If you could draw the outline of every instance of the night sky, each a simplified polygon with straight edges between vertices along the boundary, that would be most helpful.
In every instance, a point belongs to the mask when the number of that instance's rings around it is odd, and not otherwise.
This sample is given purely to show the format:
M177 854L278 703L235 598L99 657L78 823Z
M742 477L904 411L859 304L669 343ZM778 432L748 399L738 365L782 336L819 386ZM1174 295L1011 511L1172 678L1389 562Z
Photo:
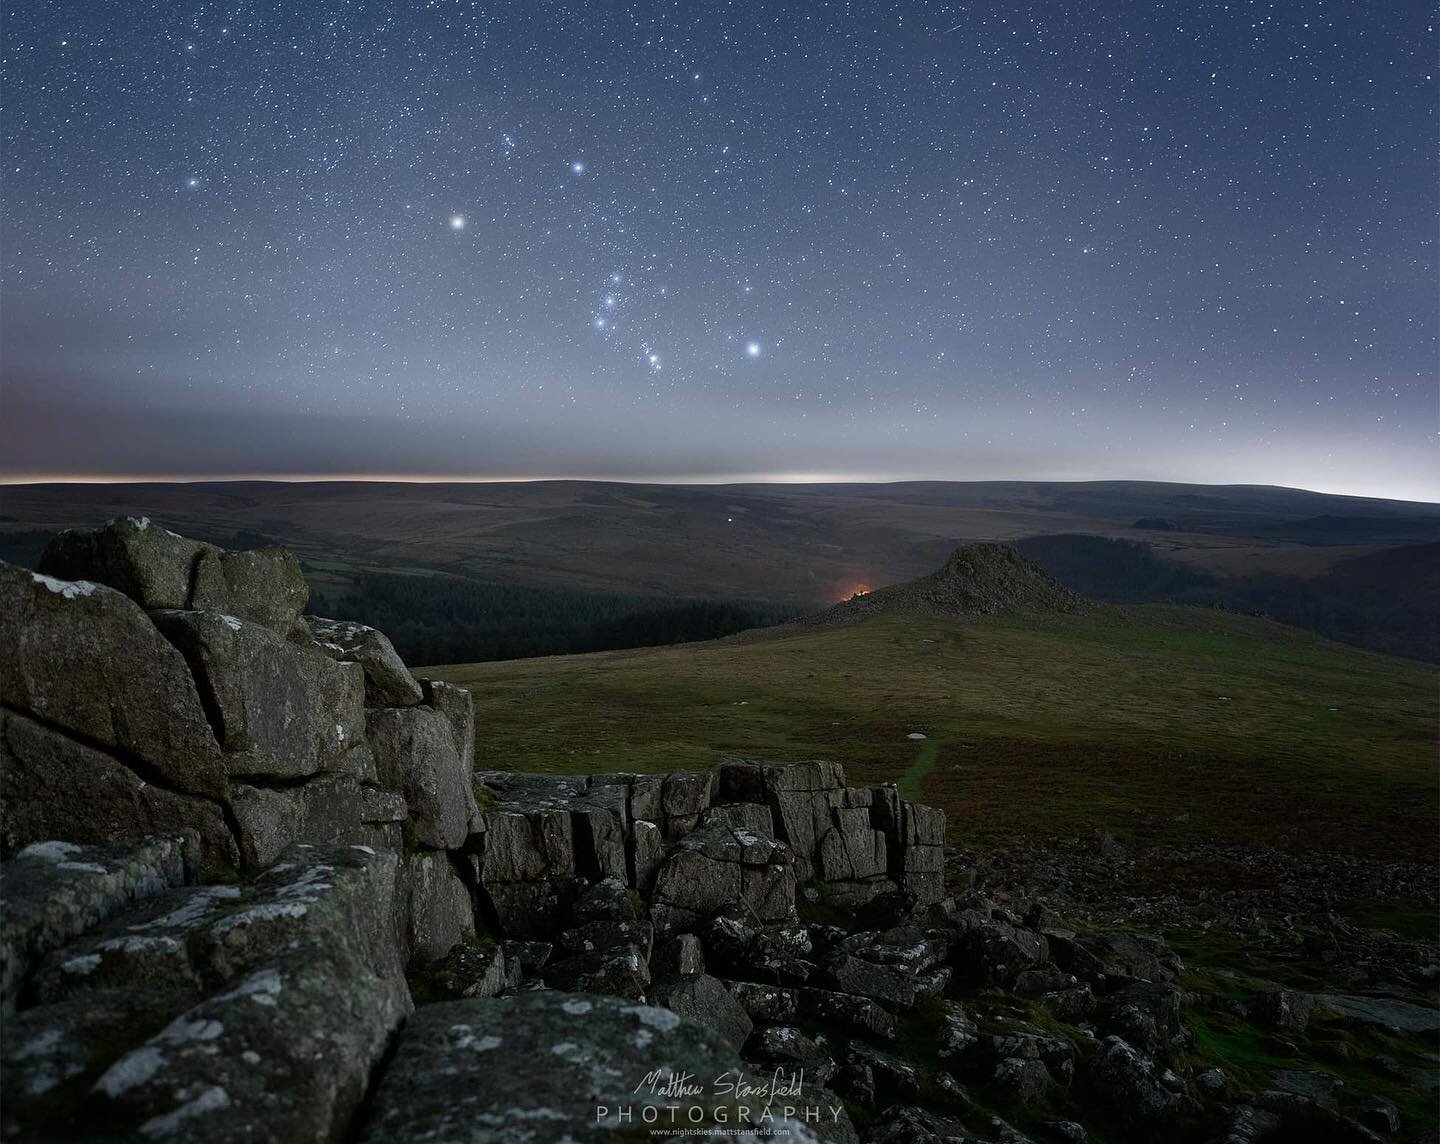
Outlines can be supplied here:
M11 477L311 475L592 476L642 479L885 478L1138 478L1261 483L1438 499L1434 34L1429 3L783 3L159 2L5 3L0 468Z

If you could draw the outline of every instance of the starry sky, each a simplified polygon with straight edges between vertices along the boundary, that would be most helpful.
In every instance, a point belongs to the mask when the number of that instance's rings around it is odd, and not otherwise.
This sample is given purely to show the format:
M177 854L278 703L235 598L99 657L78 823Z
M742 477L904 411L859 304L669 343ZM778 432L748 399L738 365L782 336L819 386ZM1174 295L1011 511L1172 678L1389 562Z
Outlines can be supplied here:
M1332 0L1036 3L411 0L405 3L5 0L0 322L0 471L9 479L257 476L594 477L633 479L1141 478L1282 485L1437 500L1436 37L1429 3Z

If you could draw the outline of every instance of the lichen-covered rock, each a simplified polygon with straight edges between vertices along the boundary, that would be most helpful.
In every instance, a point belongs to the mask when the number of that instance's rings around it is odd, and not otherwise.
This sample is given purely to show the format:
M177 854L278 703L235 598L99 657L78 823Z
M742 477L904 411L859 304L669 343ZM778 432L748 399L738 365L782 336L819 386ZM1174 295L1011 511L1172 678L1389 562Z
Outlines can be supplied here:
M960 1060L977 1047L980 1041L978 1027L960 1002L947 1000L941 1003L940 1019L936 1029L935 1040L937 1056L942 1060Z
M238 781L232 783L229 802L239 831L244 862L251 867L271 864L287 846L299 840L319 844L360 844L384 847L388 842L383 824L403 818L404 802L364 788L348 775L326 774L294 786L257 787Z
M569 814L562 811L543 811L530 815L515 811L499 810L484 813L484 851L480 878L487 885L538 880L548 875L573 875L573 829Z
M806 927L789 925L755 931L742 946L731 944L724 948L723 960L739 977L777 983L804 983L813 975L816 964L809 959L814 947Z
M703 973L671 978L656 985L652 993L652 1000L691 1020L715 1029L736 1051L743 1047L753 1028L753 1021L745 1009L720 980Z
M716 1032L683 1019L668 1010L612 998L537 991L491 1000L444 1003L421 1008L407 1026L376 1093L362 1138L367 1143L433 1139L478 1144L505 1144L522 1139L608 1141L663 1125L698 1134L709 1128L736 1129L737 1104L749 1104L753 1120L761 1115L763 1103L711 1092L710 1079L745 1068ZM819 1122L810 1128L780 1115L780 1106L799 1103L794 1098L778 1098L771 1113L780 1140L853 1139L853 1131L838 1100L823 1101ZM665 1086L683 1073L699 1079L706 1093L693 1099L667 1096ZM679 1105L674 1123L670 1123L670 1105Z
M332 1140L347 1126L391 1034L410 1009L396 923L396 857L356 847L295 847L252 884L182 886L184 843L161 838L129 851L50 844L32 848L0 870L8 974L24 961L33 964L25 996L30 1005L8 1020L4 1056L4 1121L7 1133L44 1139L91 1138L100 1124L107 1139Z
M193 829L199 839L198 866L204 876L221 876L235 871L241 858L220 804L207 798L174 792L143 780L114 757L16 713L0 709L0 853L10 855L32 843L62 838L75 844L98 845Z
M577 870L586 877L627 879L629 875L627 856L627 833L628 825L626 792L620 787L597 785L572 802L571 809L575 830Z
M1096 1091L1127 1119L1136 1122L1152 1124L1194 1109L1194 1104L1184 1091L1183 1084L1117 1035L1106 1036L1087 1064L1089 1079Z
M569 926L575 900L583 889L583 883L573 877L547 877L533 881L501 882L482 884L481 891L502 933L507 937L534 940L550 939Z
M655 907L673 907L671 911L656 911L657 920L674 917L678 923L672 928L685 929L699 919L727 910L741 899L742 875L741 863L742 847L736 840L733 831L724 827L711 827L688 834L665 860L658 873L654 891Z
M83 1094L113 1060L118 1030L126 1043L139 1042L159 1031L197 1001L192 991L163 989L153 986L91 989L61 1002L37 1005L5 1017L5 1034L0 1040L0 1132L6 1140L93 1139L93 1120Z
M1189 1033L1181 1018L1182 993L1178 987L1167 984L1136 981L1106 996L1100 1010L1100 1026L1103 1031L1116 1034L1141 1051L1153 1056L1178 1061L1190 1043Z
M793 1020L798 1012L798 992L792 987L746 981L728 981L727 986L731 994L754 1021L784 1022Z
M648 963L644 951L635 944L620 944L562 956L558 954L544 968L545 983L555 989L640 1000L646 996L651 980Z
M894 1105L884 1109L877 1118L867 1138L870 1144L940 1144L944 1142L966 1142L979 1140L960 1121L938 1115L915 1105Z
M642 893L650 893L653 889L654 881L664 857L663 833L658 825L649 820L633 820L630 844L630 882Z
M761 923L778 922L795 917L796 882L791 853L783 844L740 830L714 824L690 832L673 846L657 874L651 910L662 929L670 932L691 931L709 917L739 905Z
M658 824L665 818L662 802L662 793L666 775L662 774L618 774L612 777L625 785L628 793L628 811L631 820L643 820Z
M674 837L698 823L699 817L710 805L714 794L716 779L715 772L709 769L700 771L676 771L664 776L660 797L661 810L666 821L667 837Z
M0 562L0 677L0 688L7 705L96 745L117 750L143 778L184 793L221 797L226 786L220 751L184 657L165 640L138 605L116 590L86 581L62 581Z
M1005 921L985 918L962 934L957 952L957 964L963 972L969 972L991 982L1005 986L1011 985L1022 971L1044 964L1048 958L1048 941L1043 935Z
M133 902L185 882L194 866L196 843L192 834L151 838L135 844L85 847L57 841L32 844L0 867L0 1011L13 1011L19 986L39 959Z
M876 1048L859 1040L850 1042L845 1055L845 1066L837 1080L837 1085L851 1090L866 1103L874 1103L876 1099L893 1097L912 1098L919 1096L922 1081L921 1072L916 1065L896 1055Z
M425 679L419 680L425 704L440 712L449 723L462 770L468 775L473 774L475 750L475 723L473 698L468 690L446 682Z
M849 881L827 881L817 883L807 888L807 893L812 893L826 905L859 913L878 901L893 897L899 893L899 886L887 876Z
M171 610L151 613L156 625L182 653L193 670L223 746L225 771L235 777L297 778L341 768L345 753L361 744L365 733L363 675L358 665L338 662L287 640L264 626L221 613Z
M342 942L309 944L284 953L183 1014L111 1065L93 1085L99 1115L115 1135L162 1140L250 1141L273 1140L326 1142L338 1138L359 1105L369 1078L393 1032L410 1010L410 997L402 977L380 975L371 965L344 955Z
M406 876L408 884L407 941L411 960L419 964L429 964L445 957L463 937L474 934L476 930L473 903L469 889L456 872L447 853L430 851L411 854L406 861Z
M844 993L806 987L799 990L800 1013L838 1023L861 1032L892 1040L896 1034L896 1021L892 1015L870 999Z
M705 972L706 965L703 944L697 936L692 934L680 934L660 944L653 953L651 959L652 975L657 979Z
M760 772L766 800L774 812L778 833L794 852L798 875L801 881L808 881L813 874L820 840L831 828L832 794L845 787L844 772L837 764L821 761L762 766Z
M648 962L653 948L654 926L649 920L591 921L561 933L554 943L557 949L567 954L575 954L614 948L624 945L634 946Z
M1054 1084L1043 1061L1016 1057L1006 1057L997 1062L991 1076L991 1087L1007 1102L1027 1108L1043 1103Z
M197 559L189 608L229 615L263 626L282 636L305 632L301 617L308 599L308 587L296 557L286 549L270 546L257 549L233 551L211 548L202 551Z
M772 840L776 839L776 829L772 812L768 806L755 803L738 802L713 805L701 815L701 826L719 825L745 831Z
M580 896L575 905L575 919L579 924L603 921L638 921L645 916L645 903L642 897L617 877L609 877L597 883Z
M380 785L402 791L409 807L408 828L416 844L436 849L457 849L465 844L477 811L469 770L457 752L451 726L444 714L429 707L371 708L365 714L366 739L374 753Z
M895 879L901 889L911 895L917 904L924 905L940 900L944 895L944 873L943 850L941 846L910 845L903 852Z
M377 629L356 622L330 619L309 615L305 617L315 648L334 660L359 664L364 671L366 702L373 706L407 706L421 703L425 697L420 684L411 674L387 637Z
M166 890L135 903L44 958L31 974L27 997L45 1005L115 989L161 988L189 995L191 999L182 1009L199 1000L205 984L218 976L209 959L208 927L219 918L249 904L245 887L225 883L202 886L187 886Z
M884 875L888 868L885 834L871 828L869 811L865 808L843 809L832 809L833 826L820 840L818 852L820 877L828 881L855 881Z
M550 942L527 940L507 940L501 943L506 961L508 984L512 989L525 981L539 980L553 953L553 946Z
M827 961L824 968L827 981L838 991L870 998L894 1010L902 1010L912 1008L918 998L914 974L894 967L877 964L846 953L840 953Z
M797 1027L781 1025L754 1029L745 1046L745 1054L748 1059L771 1064L791 1063L802 1064L813 1070L814 1065L825 1060L827 1056L817 1043Z
M1173 982L1183 971L1183 963L1161 938L1155 935L1128 931L1116 931L1077 939L1046 934L1046 942L1054 944L1054 959L1061 968L1078 976L1097 979L1128 977L1150 982Z
M512 976L504 948L497 945L480 945L463 941L454 945L442 959L419 975L421 985L435 1001L496 996L509 986Z
M195 569L202 553L214 553L215 547L182 537L144 518L120 517L97 529L66 529L53 537L42 554L38 566L40 573L64 580L85 580L103 584L124 594L145 609L190 607Z
M994 1030L980 1040L992 1060L1015 1058L1043 1062L1057 1081L1068 1085L1073 1077L1074 1071L1075 1048L1066 1037L1045 1030L1028 1022L1010 1017L1001 1017L996 1020Z
M304 944L344 945L385 976L400 976L405 962L399 919L403 900L399 858L393 853L364 846L317 846L299 843L287 849L281 860L262 873L235 904L205 928L203 950L211 974L230 979L280 952Z

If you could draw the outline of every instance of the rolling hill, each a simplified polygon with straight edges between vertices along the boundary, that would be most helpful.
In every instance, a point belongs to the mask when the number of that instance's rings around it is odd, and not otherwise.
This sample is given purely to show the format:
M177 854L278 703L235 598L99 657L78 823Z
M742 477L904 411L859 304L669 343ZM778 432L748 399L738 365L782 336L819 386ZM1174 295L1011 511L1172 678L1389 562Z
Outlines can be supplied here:
M672 486L573 481L455 484L251 481L178 484L61 484L9 486L0 491L0 558L29 565L58 528L97 525L119 514L148 515L175 531L238 548L276 540L300 555L312 586L332 613L356 619L384 617L407 658L433 661L581 651L721 631L712 623L673 622L675 608L738 614L751 625L822 608L857 593L911 580L939 566L958 543L1013 542L1070 588L1117 602L1222 602L1389 653L1440 659L1440 605L1429 574L1440 510L1434 505L1329 495L1285 488L1114 481ZM596 630L595 623L622 616L626 631ZM523 630L506 620L523 603ZM1118 576L1126 591L1119 599L1108 582Z
M1429 861L1437 855L1434 822L1436 700L1432 668L1360 651L1264 619L1205 609L1165 605L1068 607L1063 593L1020 610L967 607L864 610L860 602L838 611L841 622L802 623L747 637L664 648L435 668L430 673L469 688L476 698L481 766L574 772L702 767L730 754L780 759L834 757L860 781L897 781L909 795L945 806L955 839L1054 838L1108 829L1123 838L1168 841L1193 837ZM1046 577L1025 565L1025 600ZM963 553L947 569L965 573Z

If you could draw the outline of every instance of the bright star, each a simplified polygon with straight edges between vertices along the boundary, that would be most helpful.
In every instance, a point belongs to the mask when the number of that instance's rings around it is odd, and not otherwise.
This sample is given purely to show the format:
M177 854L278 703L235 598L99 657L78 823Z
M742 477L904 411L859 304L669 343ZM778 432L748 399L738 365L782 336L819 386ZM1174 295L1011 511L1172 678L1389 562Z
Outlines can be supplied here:
M192 189L198 187L199 183L199 178L191 176L186 181L186 185Z
M463 230L466 225L466 218L462 215L456 214L450 218L449 225L454 230Z
M751 357L758 357L761 353L761 345L757 342L749 342L746 347L746 353Z
M574 175L583 175L585 171L585 164L581 161L576 161L571 163L571 170Z

